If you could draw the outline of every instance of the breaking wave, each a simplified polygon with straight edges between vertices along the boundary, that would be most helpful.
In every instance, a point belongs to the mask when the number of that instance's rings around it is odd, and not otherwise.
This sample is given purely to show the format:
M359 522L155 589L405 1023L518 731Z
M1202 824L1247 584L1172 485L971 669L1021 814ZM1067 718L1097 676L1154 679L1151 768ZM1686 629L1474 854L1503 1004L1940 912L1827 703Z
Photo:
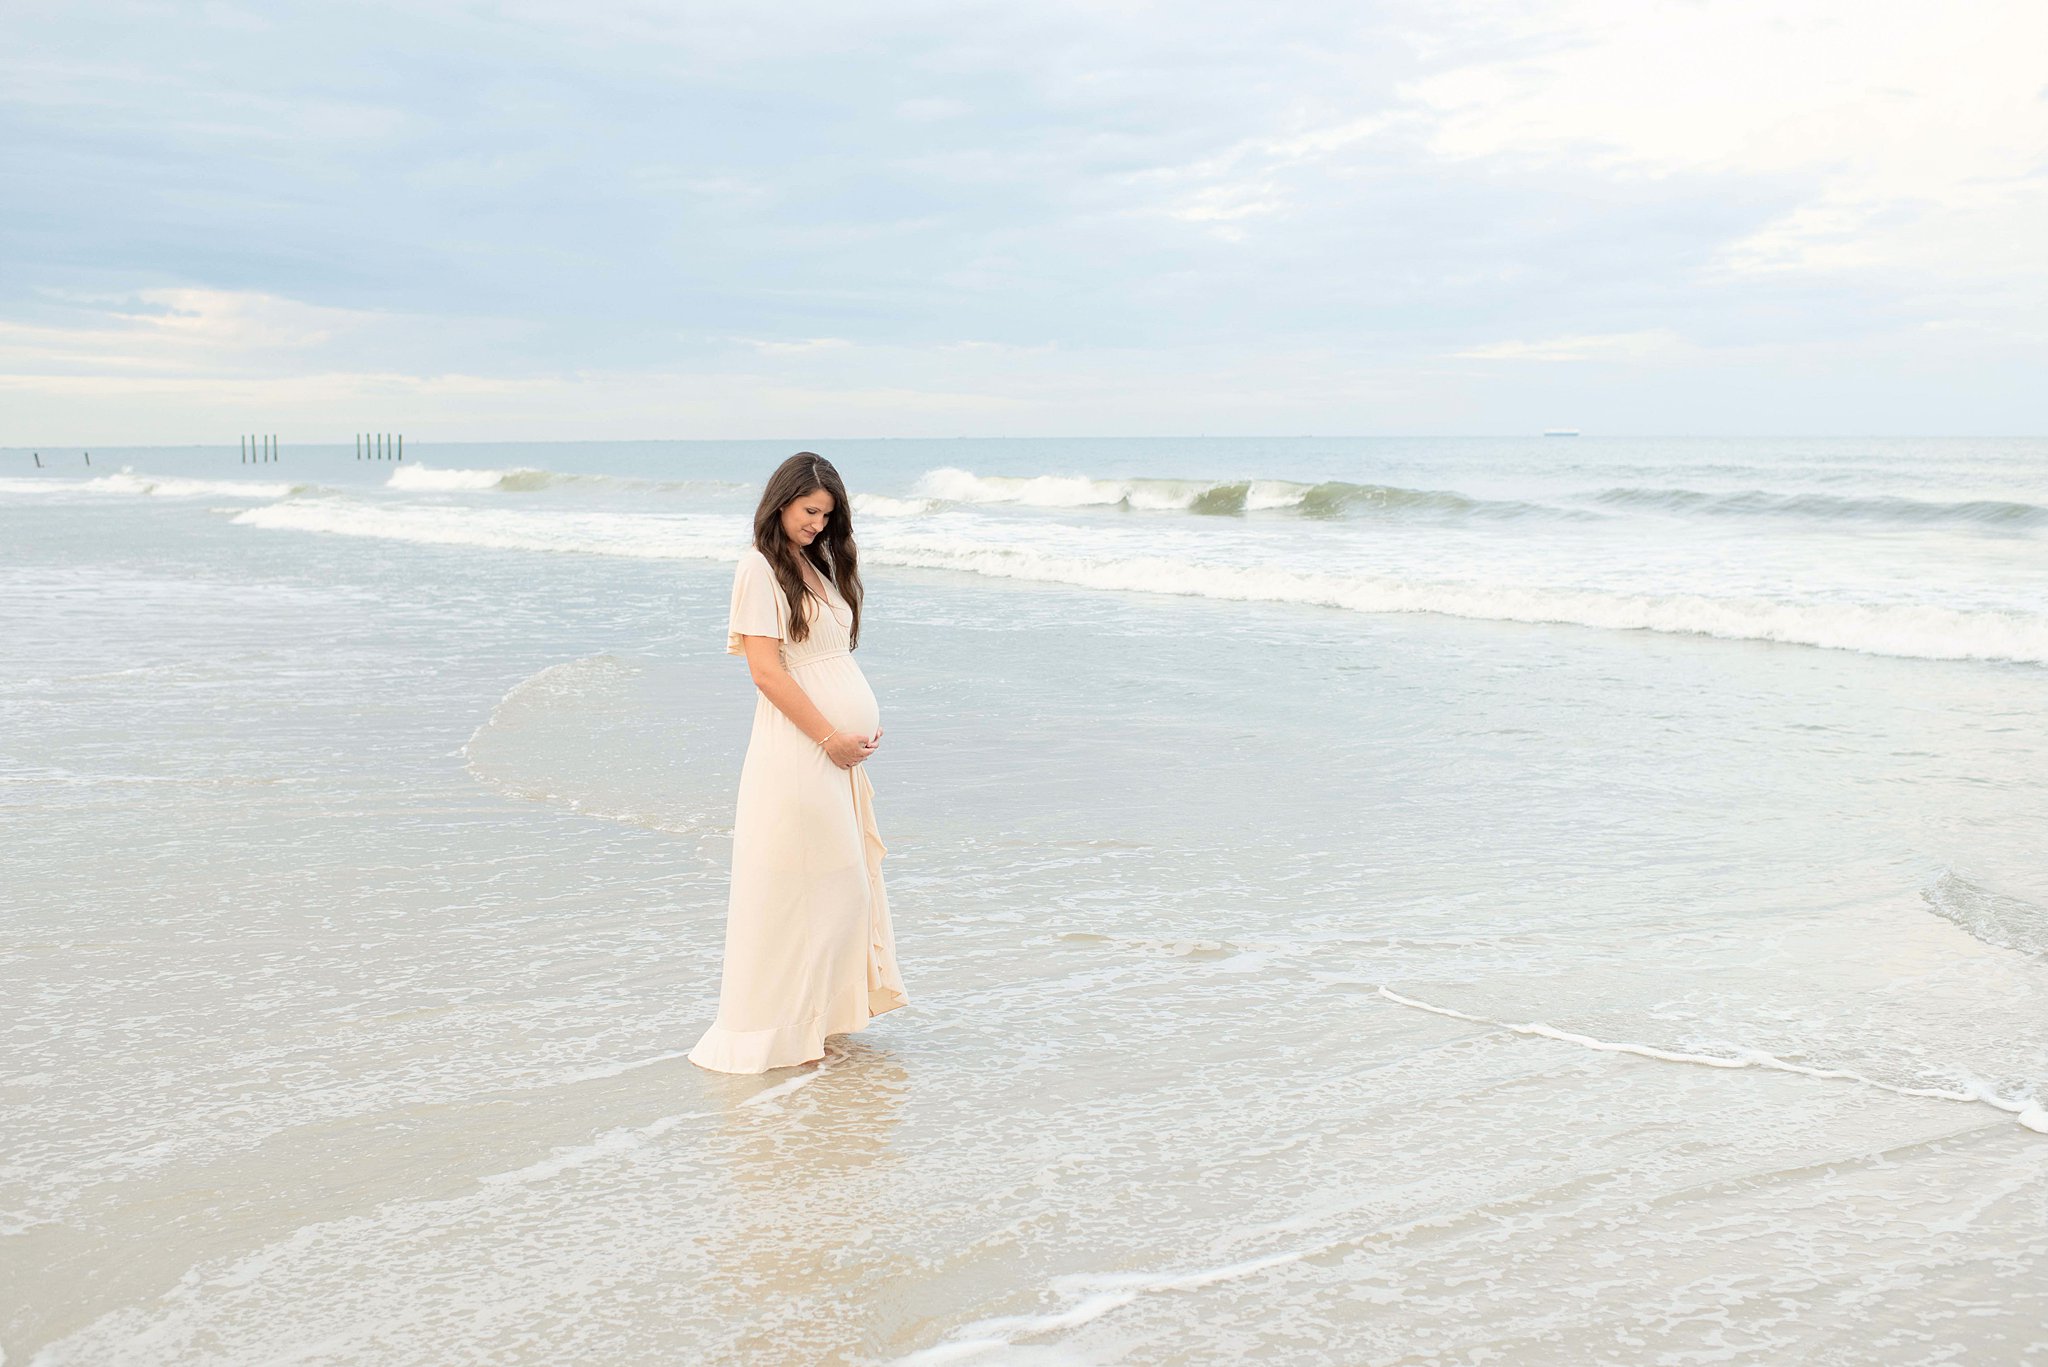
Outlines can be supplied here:
M1620 487L1604 490L1592 497L1593 503L1612 508L1717 516L1785 516L1824 522L1841 520L1964 525L2000 528L2048 527L2048 508L2025 502L1989 499L1943 502L1892 496L1843 496L1807 492L1787 494L1764 491L1710 492L1679 488Z
M2048 955L2048 909L1984 889L1950 870L1945 872L1922 895L1930 910L1983 943L2029 955Z
M1226 516L1271 511L1326 518L1383 515L1510 518L1533 516L1570 519L1652 512L1677 516L1789 518L1816 522L1857 521L1973 527L1998 530L2048 527L2048 506L2000 499L1942 501L1893 496L1846 496L1811 492L1711 491L1671 487L1618 487L1525 499L1480 497L1450 490L1340 481L1306 482L1270 479L1208 480L1157 478L1101 478L1078 475L992 476L949 467L929 471L919 478L913 491L935 505L1012 505L1052 509L1113 508Z
M388 488L414 492L452 492L497 489L515 490L540 488L554 482L556 477L544 470L526 468L494 469L447 468L412 465L395 468L387 481Z
M864 514L885 517L904 517L917 516L934 511L942 506L938 500L927 498L900 499L878 494L853 493L851 498L855 511Z
M1020 544L1017 528L999 545L977 526L948 526L936 519L881 521L862 542L863 561L1087 588L1332 607L1363 613L1428 613L1474 619L1695 635L1800 645L1910 658L2048 663L2048 616L1914 604L1870 604L1530 585L1507 581L1443 581L1422 576L1196 562L1106 548L1096 553ZM642 514L375 505L339 500L278 502L242 511L233 520L240 525L449 545L651 559L735 559L746 542L744 519L727 514Z
M676 492L728 492L745 487L728 481L706 480L665 481L613 475L567 473L532 467L486 468L438 467L412 463L394 468L384 487L398 491L439 493L483 491L530 492L566 486L579 486Z
M1310 483L1281 480L1200 480L1157 478L1110 479L1068 475L986 476L948 466L927 472L918 479L914 492L935 502L976 505L1009 504L1047 508L1117 507L1143 511L1179 511L1202 515L1230 515L1266 511L1288 511L1312 517L1337 517L1368 513L1516 516L1541 510L1523 501L1481 499L1450 491L1337 481Z
M271 500L320 491L318 485L270 481L150 476L125 467L118 472L86 479L65 479L11 478L0 480L0 493L102 494L180 498L240 498Z

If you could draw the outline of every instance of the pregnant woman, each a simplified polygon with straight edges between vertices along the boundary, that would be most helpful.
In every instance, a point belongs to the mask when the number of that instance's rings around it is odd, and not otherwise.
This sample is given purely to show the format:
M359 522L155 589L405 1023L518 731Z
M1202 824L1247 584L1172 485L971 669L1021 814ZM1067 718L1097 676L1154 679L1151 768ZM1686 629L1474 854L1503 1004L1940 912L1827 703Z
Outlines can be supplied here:
M804 451L781 463L769 480L753 519L753 542L736 567L726 652L746 656L758 696L737 798L721 990L716 1019L687 1057L710 1071L749 1074L821 1060L827 1035L863 1030L871 1017L908 1004L897 964L880 863L886 849L878 833L864 761L875 753L882 735L876 698L850 653L858 644L863 595L844 484L830 462Z

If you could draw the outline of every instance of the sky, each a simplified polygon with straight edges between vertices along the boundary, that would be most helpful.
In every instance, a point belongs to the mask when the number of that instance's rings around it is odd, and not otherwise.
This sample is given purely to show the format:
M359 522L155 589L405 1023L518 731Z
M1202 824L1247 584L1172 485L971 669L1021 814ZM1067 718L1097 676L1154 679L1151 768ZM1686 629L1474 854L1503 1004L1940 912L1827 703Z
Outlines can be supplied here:
M980 0L641 4L633 0L190 4L9 2L0 13L0 446L220 442L257 430L305 445L378 429L434 440L770 437L1597 433L1976 435L2048 434L2048 4L1870 0L1432 0L1428 3L984 3Z

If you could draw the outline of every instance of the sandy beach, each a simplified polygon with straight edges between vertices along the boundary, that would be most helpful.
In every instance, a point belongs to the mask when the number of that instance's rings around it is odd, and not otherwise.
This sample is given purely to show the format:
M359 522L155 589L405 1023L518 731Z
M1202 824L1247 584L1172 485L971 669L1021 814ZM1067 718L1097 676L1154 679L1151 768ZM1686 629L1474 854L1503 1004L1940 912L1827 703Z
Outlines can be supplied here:
M0 1338L8 1365L315 1362L1364 1363L2024 1362L2048 1353L2048 913L2041 446L1530 443L841 444L833 457L860 491L872 615L861 650L890 738L871 765L905 977L915 1000L800 1071L722 1078L682 1059L715 1002L731 801L753 697L722 626L756 445L465 447L373 471L336 449L256 478L216 452L125 452L130 471L0 483L7 880Z

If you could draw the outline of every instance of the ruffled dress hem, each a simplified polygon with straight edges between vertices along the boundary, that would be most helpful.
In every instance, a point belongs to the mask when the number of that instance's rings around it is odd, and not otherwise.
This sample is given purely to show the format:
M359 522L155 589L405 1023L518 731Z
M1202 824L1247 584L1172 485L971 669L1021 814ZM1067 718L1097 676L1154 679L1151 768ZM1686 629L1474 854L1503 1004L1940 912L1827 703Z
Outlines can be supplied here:
M857 987L841 993L829 1009L806 1021L757 1031L731 1031L714 1024L688 1053L688 1061L712 1071L745 1074L796 1066L824 1057L824 1039L829 1035L860 1032L874 1017L910 1004L905 994L898 989Z

